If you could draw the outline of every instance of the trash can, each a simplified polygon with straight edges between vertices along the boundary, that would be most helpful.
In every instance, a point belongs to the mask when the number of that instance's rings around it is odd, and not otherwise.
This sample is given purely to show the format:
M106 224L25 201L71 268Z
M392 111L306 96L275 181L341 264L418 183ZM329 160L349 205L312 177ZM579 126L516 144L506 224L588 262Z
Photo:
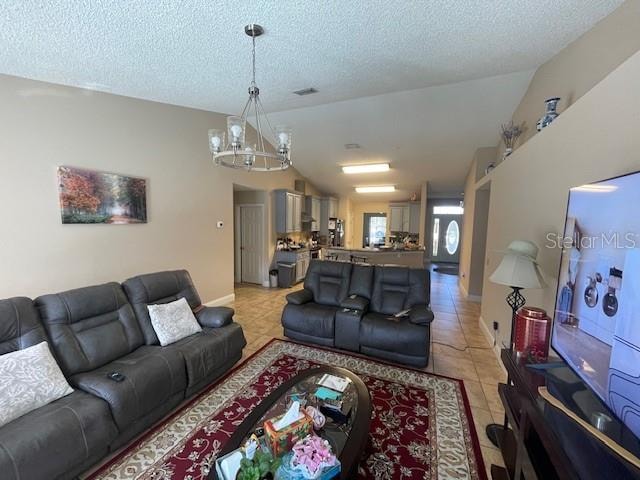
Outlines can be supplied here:
M290 263L278 262L278 287L283 288L288 288L292 286L295 278L295 271L296 263Z
M277 269L273 269L269 271L269 284L270 288L274 288L278 286L278 271Z

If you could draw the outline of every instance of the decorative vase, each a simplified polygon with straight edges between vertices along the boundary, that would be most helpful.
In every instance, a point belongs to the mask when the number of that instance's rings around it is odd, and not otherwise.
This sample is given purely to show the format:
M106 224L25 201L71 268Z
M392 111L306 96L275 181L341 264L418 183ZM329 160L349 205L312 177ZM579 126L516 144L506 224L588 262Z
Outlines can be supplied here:
M559 115L556 110L559 102L561 100L560 97L548 98L550 99L545 100L546 108L546 112L544 116L537 122L537 130L540 131L546 127L554 121Z
M509 147L507 147L503 153L502 160L506 159L506 157L507 157L513 153L513 148Z
M492 171L493 171L495 167L495 163L494 162L490 162L485 169L485 175L487 175Z
M524 306L516 312L514 348L518 356L534 362L544 362L548 359L551 321L545 310L534 307Z

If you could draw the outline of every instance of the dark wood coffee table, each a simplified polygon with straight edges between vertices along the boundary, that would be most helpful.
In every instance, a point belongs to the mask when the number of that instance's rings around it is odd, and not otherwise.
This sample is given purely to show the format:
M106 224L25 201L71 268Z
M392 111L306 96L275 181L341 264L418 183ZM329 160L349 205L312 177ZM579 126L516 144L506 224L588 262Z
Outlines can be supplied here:
M333 422L328 416L326 426L317 434L329 441L341 464L341 470L340 479L354 478L357 473L358 465L368 441L372 409L371 397L366 387L360 378L349 370L336 367L322 367L308 370L297 375L281 385L259 404L238 427L219 454L218 458L226 455L239 447L267 419L283 414L286 410L290 393L314 393L321 375L328 374L349 378L351 382L343 394L343 401L351 403L351 413L348 422L342 425ZM213 464L207 480L219 480Z

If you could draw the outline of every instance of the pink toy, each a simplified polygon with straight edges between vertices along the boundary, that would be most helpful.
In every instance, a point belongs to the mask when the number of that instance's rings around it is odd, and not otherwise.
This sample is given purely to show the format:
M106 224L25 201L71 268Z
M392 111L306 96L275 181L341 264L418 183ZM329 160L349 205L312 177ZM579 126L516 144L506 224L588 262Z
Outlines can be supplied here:
M336 457L331 451L331 447L327 441L315 435L310 435L299 441L292 448L293 455L291 459L291 467L296 470L300 471L306 479L315 479L320 476L324 468L332 466L336 464Z

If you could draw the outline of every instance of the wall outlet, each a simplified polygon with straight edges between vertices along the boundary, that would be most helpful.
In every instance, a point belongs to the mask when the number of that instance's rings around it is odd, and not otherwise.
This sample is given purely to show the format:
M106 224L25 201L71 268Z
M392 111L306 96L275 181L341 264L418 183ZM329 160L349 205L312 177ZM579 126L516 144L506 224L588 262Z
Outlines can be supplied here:
M494 331L498 331L499 327L499 323L495 321L493 323L493 329Z
M224 227L224 222L222 221L217 221L217 224L216 225L218 229L220 229Z

